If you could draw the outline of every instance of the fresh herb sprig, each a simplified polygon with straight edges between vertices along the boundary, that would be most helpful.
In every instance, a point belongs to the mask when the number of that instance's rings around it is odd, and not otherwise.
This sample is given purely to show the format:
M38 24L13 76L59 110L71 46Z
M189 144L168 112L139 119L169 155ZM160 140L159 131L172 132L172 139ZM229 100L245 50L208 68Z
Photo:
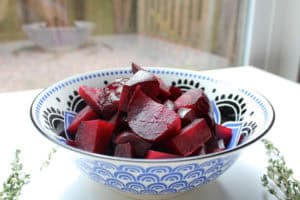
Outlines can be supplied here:
M11 168L12 172L11 173L7 179L3 184L3 189L0 193L0 199L3 200L17 200L21 193L21 190L25 184L29 183L30 179L30 174L23 172L23 165L20 160L20 152L21 152L18 148L15 153L15 158L11 164Z
M47 159L43 162L40 168L40 172L41 171L45 168L49 166L50 162L52 159L54 152L55 154L57 150L54 148L53 148L49 151Z
M268 163L267 169L267 173L262 176L261 179L263 186L266 187L270 194L271 194L280 200L300 200L300 182L293 177L293 171L287 167L286 162L284 158L279 151L269 140L263 139L262 141L267 151L267 154L269 158Z
M16 200L20 197L21 191L24 185L29 183L31 178L30 174L24 172L23 169L23 164L21 163L20 156L21 150L17 149L15 153L15 158L11 164L11 168L12 172L11 173L7 179L3 184L3 188L1 192L0 193L0 200ZM53 148L52 148L48 154L48 155L47 159L43 162L40 168L41 171L45 168L49 166L50 162L52 159L53 155L57 150Z

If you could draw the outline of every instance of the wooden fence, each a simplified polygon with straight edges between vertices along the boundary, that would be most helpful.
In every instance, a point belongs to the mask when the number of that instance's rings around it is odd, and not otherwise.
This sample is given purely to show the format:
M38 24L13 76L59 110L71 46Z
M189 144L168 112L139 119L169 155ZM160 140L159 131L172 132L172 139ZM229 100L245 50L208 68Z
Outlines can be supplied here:
M94 34L98 35L116 33L138 33L161 38L167 40L220 55L227 58L232 61L236 59L239 51L239 45L242 39L240 37L244 25L246 0L64 0L66 3L69 21L79 19L92 21L96 24ZM0 22L0 40L15 39L22 39L26 38L21 30L21 24L32 21L27 18L31 12L27 12L24 5L25 0L1 0L0 5Z
M241 28L241 20L244 20L245 16L241 16L241 9L245 3L244 1L234 0L138 0L137 21L138 32L147 35L156 36L206 51L215 53L228 58L229 60L233 60L237 53L238 47L239 31Z

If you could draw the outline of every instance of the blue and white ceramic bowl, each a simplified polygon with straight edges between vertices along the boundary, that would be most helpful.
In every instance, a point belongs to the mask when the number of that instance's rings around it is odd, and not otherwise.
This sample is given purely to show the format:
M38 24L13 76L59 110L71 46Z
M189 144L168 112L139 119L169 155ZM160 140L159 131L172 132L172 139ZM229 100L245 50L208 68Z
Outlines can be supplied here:
M73 155L74 160L79 169L91 179L108 187L132 196L143 199L147 197L168 198L194 189L215 179L226 171L237 159L242 149L257 141L269 131L274 121L274 111L271 104L266 98L254 91L233 86L202 74L196 71L166 68L147 68L152 72L158 75L169 85L175 85L185 91L194 88L203 88L212 102L216 122L223 124L233 129L234 136L228 149L222 152L212 154L183 158L153 160L120 158L90 153L70 146L66 145L64 139L56 134L61 132L75 114L85 106L85 104L78 94L78 88L82 85L87 85L100 87L104 86L119 77L126 77L131 75L130 67L117 69L101 70L73 76L54 84L43 91L37 96L33 102L31 109L31 115L32 121L36 127L45 137L63 148ZM244 138L242 144L236 144L241 136Z

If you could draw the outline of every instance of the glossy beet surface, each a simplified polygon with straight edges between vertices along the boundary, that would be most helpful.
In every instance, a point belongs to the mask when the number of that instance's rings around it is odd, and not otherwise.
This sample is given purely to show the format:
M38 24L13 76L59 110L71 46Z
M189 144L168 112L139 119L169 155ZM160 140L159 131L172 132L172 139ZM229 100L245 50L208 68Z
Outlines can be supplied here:
M133 152L136 157L143 158L149 149L151 148L152 144L143 139L136 134L130 131L125 131L120 134L114 139L114 143L117 144L129 143L132 144L133 150Z
M77 146L82 149L91 152L95 153L106 154L109 148L110 142L111 140L114 127L112 124L106 121L102 120L92 120L88 121L85 121L81 122L81 123L76 134L75 141Z
M85 101L94 111L105 119L109 119L117 110L118 106L118 100L116 99L114 94L110 93L109 89L107 88L95 88L87 86L81 86L79 89L79 94Z
M124 111L122 112L127 112L129 102L132 95L136 87L136 86L140 86L143 91L149 96L152 97L156 97L159 93L159 83L158 81L152 73L142 70L141 70L137 72L131 77L130 77L128 81L124 84L121 96L120 97L120 101L119 110Z
M169 99L173 101L174 101L179 97L183 94L182 93L181 89L175 86L170 86L169 89L170 94Z
M132 144L128 142L126 143L121 143L116 145L114 153L114 156L122 157L126 157L130 158L134 157L133 148Z
M67 130L69 134L75 134L81 122L84 121L95 119L99 118L98 117L98 116L93 110L90 106L87 106L81 110L76 116L73 120L71 124L70 125Z
M178 155L172 154L158 151L150 150L147 153L146 158L149 159L160 159L173 158L177 158L180 156Z
M211 132L209 127L204 119L197 119L192 122L192 123L181 130L180 134L174 137L170 140L170 148L172 148L172 151L175 152L180 155L185 156L189 156L205 144L212 136Z
M197 118L198 118L197 114L196 113L193 109L189 108L186 108L182 107L177 110L177 112L179 115L181 119L182 124L182 128L183 127L189 124Z
M210 110L210 105L208 97L206 95L202 89L193 89L186 92L176 99L175 104L177 108L190 108L194 110L197 114L204 115L208 114Z
M129 126L134 132L142 138L149 141L153 142L157 142L171 136L178 134L181 127L181 123L178 114L170 110L163 105L156 102L149 97L139 88L137 88L134 93L132 97L129 105L128 114L128 118L127 118Z

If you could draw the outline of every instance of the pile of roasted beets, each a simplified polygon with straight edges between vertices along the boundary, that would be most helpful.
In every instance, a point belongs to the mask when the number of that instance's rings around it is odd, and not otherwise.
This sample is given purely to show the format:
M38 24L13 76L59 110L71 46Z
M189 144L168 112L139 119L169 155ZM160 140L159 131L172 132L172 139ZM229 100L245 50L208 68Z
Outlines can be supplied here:
M132 70L134 74L129 78L120 78L103 88L98 88L87 86L81 86L79 89L79 94L88 105L78 113L67 130L69 135L73 139L67 141L68 144L90 152L121 157L154 159L165 158L172 158L192 156L216 152L224 150L230 141L232 134L232 130L214 122L210 101L202 89L192 89L184 93L178 88L174 86L168 86L157 76L143 69L135 64L132 64Z

